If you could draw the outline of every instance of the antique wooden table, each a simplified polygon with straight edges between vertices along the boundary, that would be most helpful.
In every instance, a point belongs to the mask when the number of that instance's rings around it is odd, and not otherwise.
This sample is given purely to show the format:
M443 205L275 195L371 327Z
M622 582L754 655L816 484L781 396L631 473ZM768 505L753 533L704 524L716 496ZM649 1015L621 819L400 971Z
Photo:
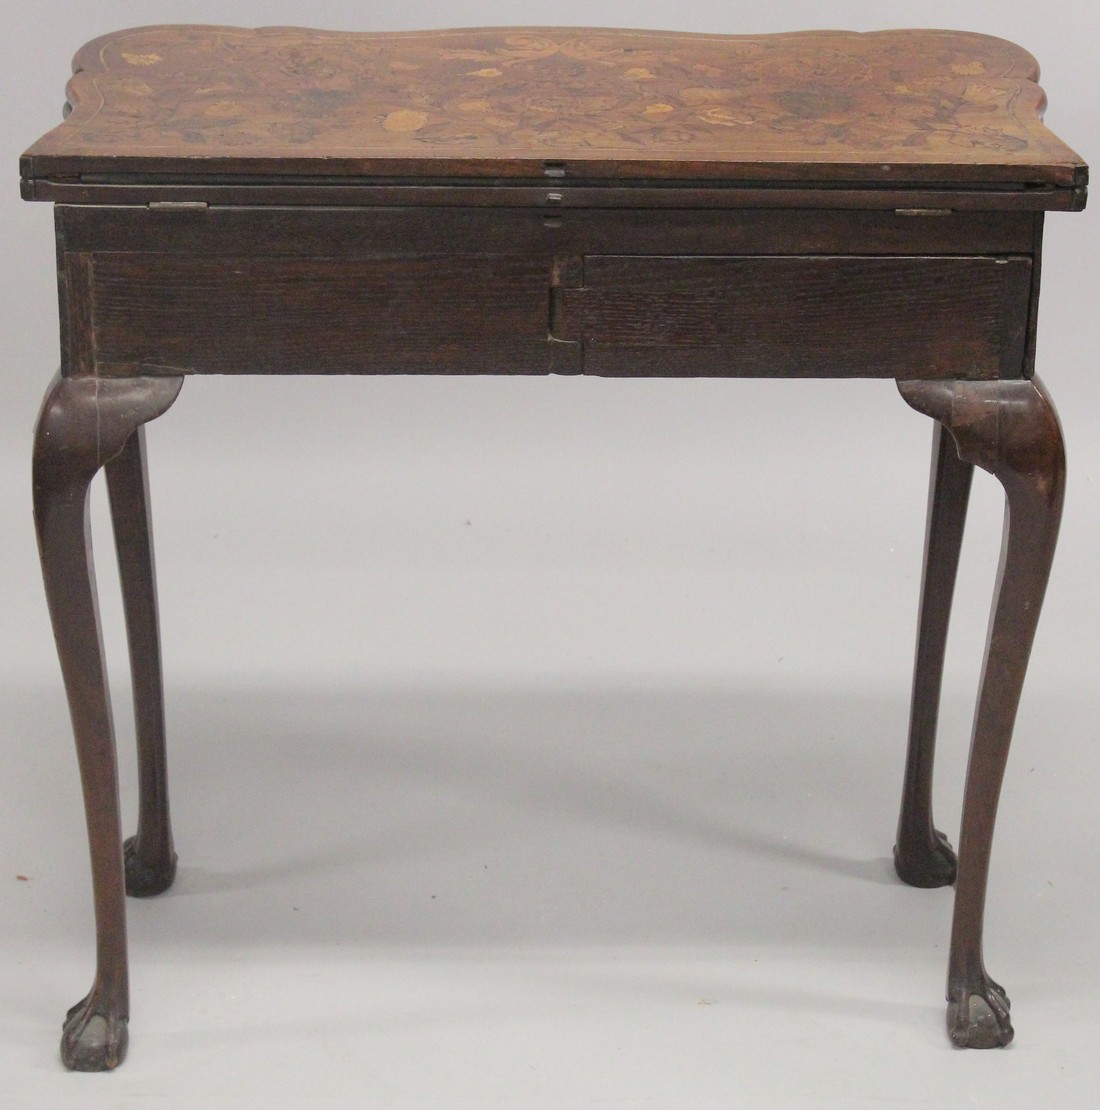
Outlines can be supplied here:
M94 987L66 1018L61 1051L69 1067L114 1068L125 1052L129 1016L124 894L154 895L171 885L177 863L169 825L159 647L142 425L170 408L187 374L473 373L896 378L903 399L936 422L910 738L895 856L900 878L919 887L957 883L947 988L949 1036L958 1046L993 1047L1012 1038L1006 994L985 972L980 938L995 810L1024 674L1054 550L1063 499L1065 454L1050 396L1033 374L1043 212L1083 207L1087 169L1044 125L1035 59L1005 40L954 32L815 33L752 37L555 28L370 34L169 25L121 32L91 42L76 55L67 120L34 144L21 160L24 197L56 202L62 369L48 389L34 441L34 504L45 582L76 739L90 835L98 945ZM973 735L958 858L931 819L931 770L946 631L973 464L1001 480L1007 503L1004 543ZM138 719L140 807L137 836L121 841L115 751L86 528L87 487L100 467L106 471L121 569Z

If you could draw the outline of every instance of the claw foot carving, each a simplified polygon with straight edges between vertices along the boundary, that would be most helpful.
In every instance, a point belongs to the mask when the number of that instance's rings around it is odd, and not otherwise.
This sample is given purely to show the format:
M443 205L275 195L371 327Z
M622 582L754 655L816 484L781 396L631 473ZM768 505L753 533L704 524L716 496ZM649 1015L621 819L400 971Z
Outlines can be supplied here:
M929 889L953 885L955 880L958 862L956 854L945 835L934 829L934 842L920 852L913 852L910 848L903 852L900 845L894 847L895 870L900 879L910 886Z
M955 1047L986 1049L1006 1046L1013 1039L1014 1031L1009 1017L1010 1003L1004 989L991 980L987 979L975 987L960 990L955 998L948 1000L947 1025L950 1038Z
M151 897L161 894L170 888L175 878L177 867L177 854L173 851L165 858L152 863L142 858L137 843L137 837L128 837L123 844L126 894L133 897Z
M94 992L68 1011L64 1025L61 1046L62 1061L67 1068L77 1071L106 1071L115 1069L124 1059L128 1042L128 1025L127 1018L102 1012Z

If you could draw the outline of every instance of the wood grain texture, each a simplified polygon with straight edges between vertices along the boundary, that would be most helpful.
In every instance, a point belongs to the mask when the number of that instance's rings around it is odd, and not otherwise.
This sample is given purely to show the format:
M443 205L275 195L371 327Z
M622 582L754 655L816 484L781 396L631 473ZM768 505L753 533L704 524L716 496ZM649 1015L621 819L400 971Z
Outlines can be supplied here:
M1023 258L642 258L630 256L585 258L583 289L565 291L562 338L583 341L585 373L632 376L876 377L985 379L1022 377L1027 306L1030 292L1030 260Z
M493 29L398 33L341 33L282 28L160 26L117 32L91 42L77 54L68 93L72 114L26 152L23 176L204 173L222 179L245 174L430 178L512 178L557 173L567 178L859 183L953 182L1081 187L1082 160L1040 123L1045 101L1032 55L1004 40L969 33L940 31L816 32L753 37L594 29Z
M97 320L95 358L97 372L106 375L205 373L301 374L360 373L534 374L571 371L561 360L563 345L549 339L549 270L528 258L443 256L362 259L228 257L196 259L179 256L111 253L94 256L93 286Z
M95 348L86 356L101 376L201 373L469 373L496 374L585 373L626 376L884 377L981 379L1022 377L1031 264L1028 258L659 257L621 256L562 257L440 256L353 259L227 256L203 258L109 251L91 256L92 298L96 320Z

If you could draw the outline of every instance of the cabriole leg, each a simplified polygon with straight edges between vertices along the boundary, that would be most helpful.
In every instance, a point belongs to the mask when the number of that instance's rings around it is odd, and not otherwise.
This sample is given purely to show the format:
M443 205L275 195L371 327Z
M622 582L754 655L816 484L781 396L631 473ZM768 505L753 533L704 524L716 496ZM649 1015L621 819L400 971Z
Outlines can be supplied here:
M105 465L117 552L131 667L138 756L139 807L137 833L124 842L126 892L133 896L154 896L168 889L174 880L177 861L170 824L160 640L145 445L143 425L130 434L122 451Z
M1001 557L975 718L965 792L947 986L949 1035L959 1047L989 1048L1006 1044L1013 1038L1006 992L985 971L982 947L985 899L996 811L1013 727L1055 548L1064 498L1065 458L1060 424L1048 395L1038 379L995 382L901 382L898 387L908 404L939 421L952 435L961 459L990 471L1004 486L1006 507Z
M907 755L901 809L894 853L896 873L909 885L927 888L950 885L956 877L957 858L945 836L934 827L932 811L933 764L947 634L974 465L960 459L952 437L937 421L934 430L926 528L924 564Z
M78 1070L105 1070L117 1066L125 1054L129 1016L124 883L115 746L98 611L93 560L89 539L87 505L89 485L96 472L120 452L137 427L167 410L180 390L182 378L109 380L56 377L47 392L35 432L33 467L34 513L46 593L74 730L90 844L97 942L96 971L91 992L67 1014L60 1048L65 1065Z

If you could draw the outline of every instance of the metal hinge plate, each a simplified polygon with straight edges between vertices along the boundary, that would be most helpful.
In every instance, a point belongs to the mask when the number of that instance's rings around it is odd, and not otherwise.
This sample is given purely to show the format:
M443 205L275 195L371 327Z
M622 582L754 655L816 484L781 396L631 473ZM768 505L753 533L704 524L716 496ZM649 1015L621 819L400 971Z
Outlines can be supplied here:
M161 212L196 212L208 210L208 202L202 201L152 201L147 204L150 211Z

